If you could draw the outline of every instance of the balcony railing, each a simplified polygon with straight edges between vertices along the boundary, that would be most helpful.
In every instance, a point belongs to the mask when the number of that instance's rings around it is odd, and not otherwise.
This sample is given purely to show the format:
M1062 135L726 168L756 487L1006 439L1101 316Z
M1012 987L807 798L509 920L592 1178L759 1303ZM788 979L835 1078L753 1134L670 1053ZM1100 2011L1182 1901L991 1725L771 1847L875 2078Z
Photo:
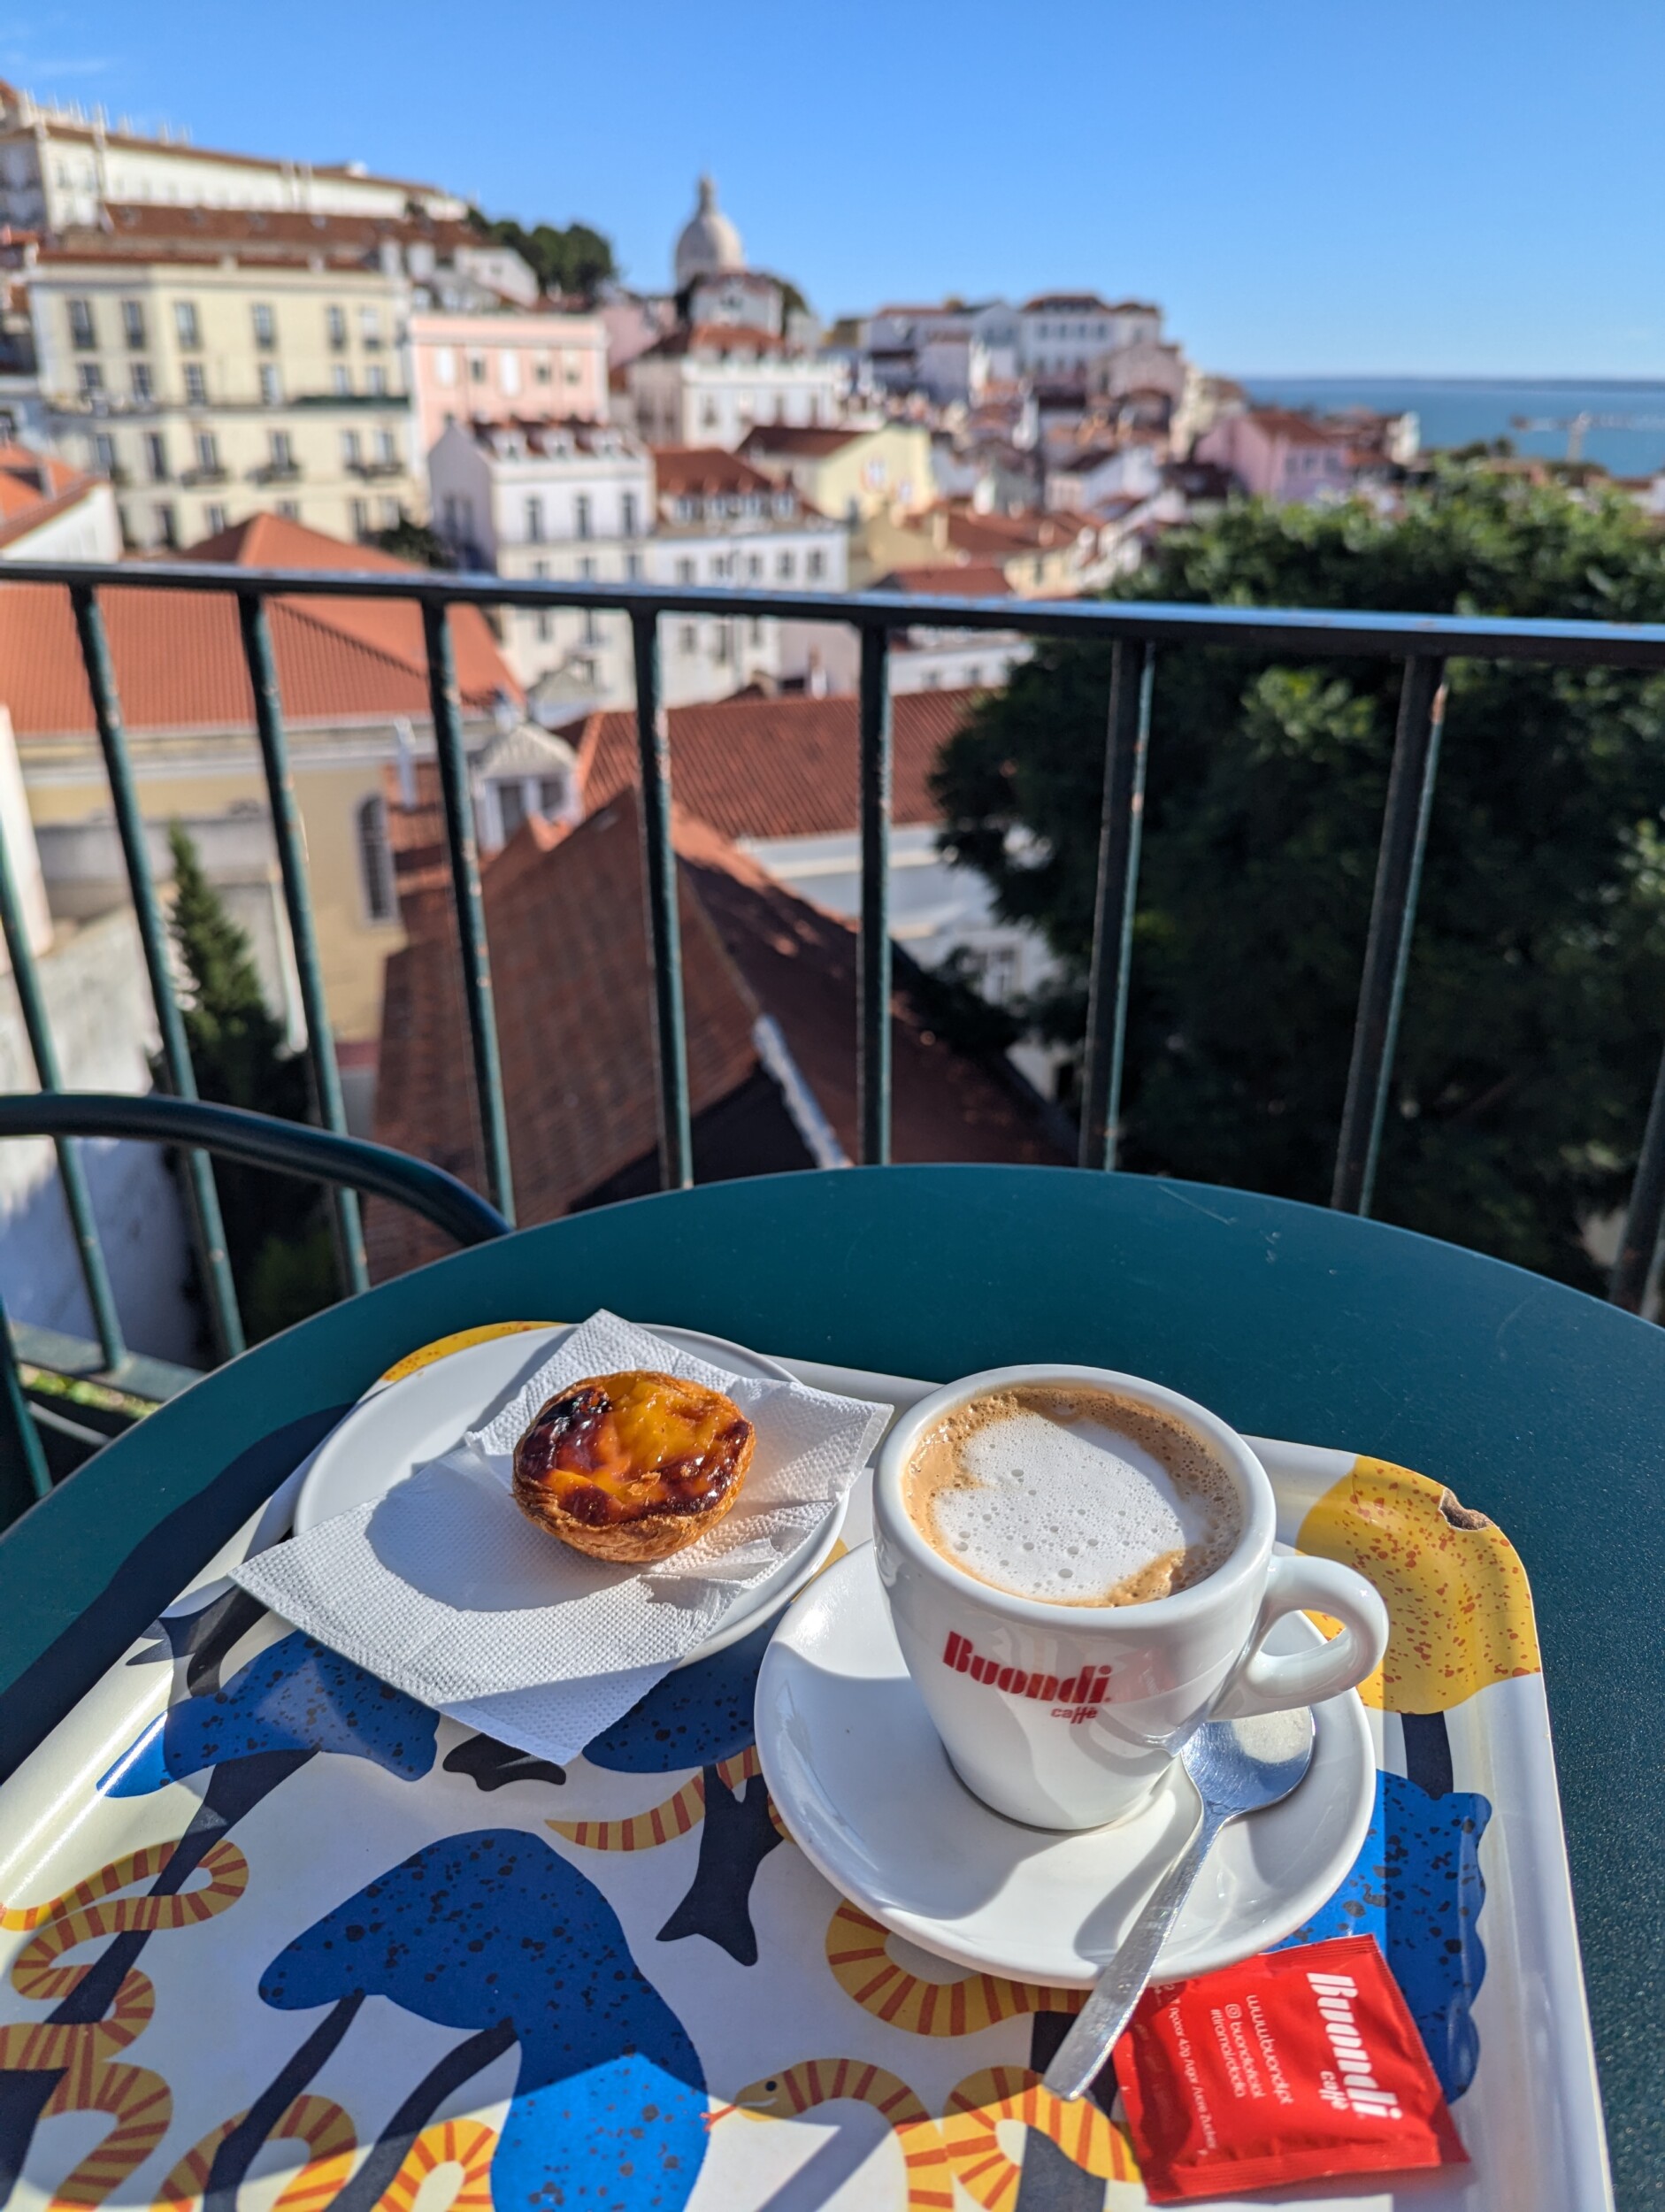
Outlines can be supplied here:
M69 592L159 1027L166 1085L179 1098L197 1095L98 596L102 588L219 593L236 600L321 1121L345 1135L345 1116L267 616L269 599L341 596L416 603L422 611L432 718L488 1197L513 1221L510 1164L478 853L449 611L453 605L623 612L632 624L657 1064L658 1154L665 1187L693 1182L691 1119L671 808L672 771L660 673L661 616L758 617L852 625L860 634L858 1160L887 1162L891 1125L889 846L892 772L889 641L919 624L920 603L904 595L509 580L491 573L249 571L196 564L17 562L0 565L0 581L58 585ZM1665 669L1665 626L1114 603L932 600L932 626L1111 643L1096 904L1079 1123L1078 1164L1091 1171L1115 1167L1154 670L1164 648L1207 645L1296 656L1383 657L1403 664L1402 687L1330 1203L1364 1215L1370 1208L1439 761L1446 660L1454 655L1558 665ZM1665 1057L1661 1060L1608 1295L1617 1304L1639 1308L1665 1212ZM243 1339L207 1156L188 1155L188 1185L203 1281L220 1356L241 1350ZM64 1087L12 865L0 843L0 918L42 1090ZM59 1145L63 1183L107 1370L118 1371L125 1351L89 1200L72 1141ZM368 1283L357 1197L341 1188L332 1196L349 1294Z

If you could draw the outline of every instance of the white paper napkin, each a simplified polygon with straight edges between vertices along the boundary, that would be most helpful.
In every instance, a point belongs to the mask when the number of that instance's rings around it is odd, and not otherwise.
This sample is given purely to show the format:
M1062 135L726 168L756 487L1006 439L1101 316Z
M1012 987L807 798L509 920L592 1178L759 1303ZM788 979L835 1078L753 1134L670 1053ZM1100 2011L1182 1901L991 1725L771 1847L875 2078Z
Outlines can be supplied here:
M536 1755L564 1763L713 1632L740 1597L775 1571L804 1542L849 1486L881 1433L890 1409L779 1381L733 1376L603 1310L579 1326L487 1423L385 1495L243 1563L233 1578L280 1616L419 1701ZM547 1398L569 1384L597 1374L646 1366L726 1391L756 1429L755 1454L739 1500L713 1532L684 1551L647 1568L610 1565L579 1555L525 1518L510 1490L513 1448Z

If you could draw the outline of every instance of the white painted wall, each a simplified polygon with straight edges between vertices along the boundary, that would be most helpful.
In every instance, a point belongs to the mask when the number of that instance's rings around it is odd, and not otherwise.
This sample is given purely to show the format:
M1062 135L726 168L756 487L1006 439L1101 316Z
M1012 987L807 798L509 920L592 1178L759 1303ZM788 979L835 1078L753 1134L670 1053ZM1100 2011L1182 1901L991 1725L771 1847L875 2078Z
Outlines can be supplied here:
M159 1146L89 1141L80 1148L124 1331L134 1350L187 1363L196 1357L196 1323L185 1294L188 1250L180 1200ZM39 973L67 1087L142 1094L151 1088L147 1056L157 1042L137 930L131 910L124 908L67 936L39 962ZM47 1141L19 1140L0 1144L0 1286L11 1317L89 1339L96 1334L64 1206L53 1148ZM0 996L0 1092L27 1092L37 1088L35 1071L13 994Z

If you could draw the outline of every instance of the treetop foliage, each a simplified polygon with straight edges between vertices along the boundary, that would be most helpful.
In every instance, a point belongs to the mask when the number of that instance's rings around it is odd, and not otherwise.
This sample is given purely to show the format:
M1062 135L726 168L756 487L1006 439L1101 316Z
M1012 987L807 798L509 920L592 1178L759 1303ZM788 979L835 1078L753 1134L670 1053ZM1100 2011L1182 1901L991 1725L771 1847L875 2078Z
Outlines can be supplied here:
M1665 679L1647 672L1463 660L1450 663L1444 739L1374 1211L1595 1289L1586 1225L1624 1201L1665 1033ZM1398 704L1400 664L1332 657L1297 663L1218 648L1162 647L1157 656L1124 1105L1124 1164L1324 1202L1341 1113ZM1637 621L1665 619L1665 550L1633 503L1613 492L1577 495L1475 464L1445 466L1393 521L1356 503L1322 510L1235 503L1208 524L1173 533L1115 595L1126 599ZM943 751L936 779L947 851L990 877L1004 915L1039 925L1060 956L1062 982L1033 1016L1063 1038L1081 1035L1090 942L1111 648L1047 641Z

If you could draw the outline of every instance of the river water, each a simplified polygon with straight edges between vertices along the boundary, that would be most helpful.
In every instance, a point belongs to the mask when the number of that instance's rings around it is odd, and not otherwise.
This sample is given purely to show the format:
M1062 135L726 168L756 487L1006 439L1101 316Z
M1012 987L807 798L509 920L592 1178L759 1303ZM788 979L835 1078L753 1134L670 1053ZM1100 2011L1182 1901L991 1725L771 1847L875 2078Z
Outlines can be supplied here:
M1583 454L1621 476L1647 475L1665 465L1665 381L1544 380L1540 381L1269 375L1240 378L1255 403L1326 411L1354 403L1389 414L1408 410L1418 414L1424 449L1509 436L1519 452L1561 459L1568 450L1567 429L1526 432L1512 426L1515 416L1560 423L1578 415L1626 419L1623 426L1593 422L1584 436Z

